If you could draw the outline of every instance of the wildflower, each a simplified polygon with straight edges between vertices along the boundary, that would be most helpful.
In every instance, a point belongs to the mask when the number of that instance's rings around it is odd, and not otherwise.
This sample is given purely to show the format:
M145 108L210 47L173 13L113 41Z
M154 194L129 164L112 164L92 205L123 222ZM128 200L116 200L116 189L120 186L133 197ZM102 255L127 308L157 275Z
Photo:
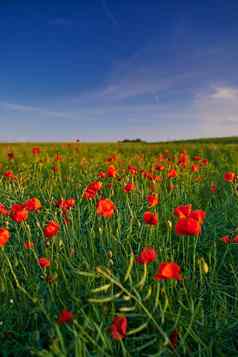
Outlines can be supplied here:
M130 192L131 191L135 190L136 187L135 184L131 183L127 183L124 187L123 191L126 193Z
M0 228L0 247L4 247L10 238L10 231L9 233L8 229L4 228Z
M238 243L238 235L234 237L232 241L232 243Z
M192 205L190 204L185 204L187 205L182 205L175 208L174 212L177 217L182 218L186 217L190 215L192 211Z
M11 208L11 214L10 212L11 217L15 222L19 223L23 221L27 221L28 217L28 210L23 206L25 205L19 204L13 204Z
M60 208L65 211L66 211L74 207L76 202L77 201L73 198L65 199L62 198L56 202L56 206Z
M58 324L61 325L69 323L71 323L74 317L74 316L73 312L70 311L66 309L65 309L63 310L59 313L59 315L57 321Z
M84 199L89 200L95 197L97 193L97 192L101 190L103 185L100 181L95 181L91 183L90 183L86 188L84 192L83 197Z
M49 259L44 257L41 257L38 259L38 263L40 267L44 269L44 268L48 268L51 264Z
M156 260L157 256L157 254L154 248L150 247L144 247L141 252L137 259L136 258L137 263L142 264L148 264Z
M190 213L189 217L190 217L196 220L201 224L205 223L204 222L204 220L206 216L206 212L202 210L194 210Z
M177 177L177 171L174 169L172 169L168 172L167 177L169 178L173 178Z
M60 226L56 221L52 220L48 222L44 229L44 234L46 238L51 238L56 235L57 235L60 229Z
M144 223L152 225L157 225L158 223L158 215L157 213L153 213L149 211L146 211L144 214Z
M130 166L129 164L128 168L128 172L133 176L135 176L137 173L137 168L133 166Z
M97 215L109 218L112 217L113 214L116 208L115 204L109 199L101 199L97 202L96 211Z
M202 210L192 210L192 205L190 204L186 204L188 205L182 205L175 208L174 212L175 214L179 219L176 224L175 229L177 235L193 235L198 236L201 232L201 226L204 222L205 216L206 216L206 212Z
M158 269L154 277L155 280L182 280L181 269L179 265L177 263L173 262L164 262L160 264Z
M24 204L25 208L29 211L37 211L41 209L42 207L41 203L38 198L34 197L31 197L33 198L27 200Z
M233 172L225 172L224 175L224 181L229 182L234 182L236 178L236 174Z
M127 321L127 317L123 316L117 316L113 318L113 320L111 328L112 338L116 340L121 340L125 338L126 336L128 322Z
M155 194L151 194L147 196L147 201L148 203L150 208L155 207L157 204L158 206L159 200L158 198Z
M163 165L156 165L155 169L159 171L164 171L165 170L165 166Z
M198 172L200 167L198 166L200 165L193 164L191 167L191 171L195 173L196 172Z
M57 161L62 161L62 155L58 153L57 153L54 160Z
M106 173L104 171L100 171L97 176L100 178L105 178L106 177Z
M24 248L28 250L33 248L34 246L33 242L29 241L25 241L24 244Z
M0 214L4 216L8 216L10 212L9 211L5 206L5 205L0 203Z
M16 178L16 177L13 172L14 171L9 170L4 173L4 177L10 179L15 180Z
M201 227L200 223L196 220L190 217L185 217L187 218L180 218L176 224L175 229L177 235L191 235L198 236L201 232Z
M115 177L117 173L117 171L114 165L110 165L107 170L107 176L110 177Z
M231 240L229 236L227 235L228 236L224 236L219 239L224 242L226 244L231 243Z
M184 168L188 165L189 159L189 157L187 153L186 152L182 152L179 154L178 165L181 166L183 168Z
M210 191L213 193L217 192L217 188L216 184L212 183L210 187Z
M32 154L35 155L39 155L41 150L40 151L40 147L33 147L32 150Z
M231 238L228 236L221 237L220 240L221 240L226 244L228 244L233 243L238 244L238 235L233 238Z

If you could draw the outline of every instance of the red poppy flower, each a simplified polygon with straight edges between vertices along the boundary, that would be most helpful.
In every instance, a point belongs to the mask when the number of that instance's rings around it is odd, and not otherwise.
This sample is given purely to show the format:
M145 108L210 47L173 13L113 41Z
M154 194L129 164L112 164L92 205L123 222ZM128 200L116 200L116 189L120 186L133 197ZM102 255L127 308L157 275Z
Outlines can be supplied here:
M42 207L41 203L38 198L34 197L28 200L24 203L25 208L29 211L37 211L41 209Z
M16 179L16 177L13 172L14 171L9 170L4 173L4 177L9 178L7 179L12 179L12 180Z
M137 174L137 168L133 166L128 166L128 170L131 175L134 176Z
M232 239L232 243L238 243L238 235L236 236Z
M121 316L117 316L113 318L113 320L111 328L112 338L116 340L121 340L125 338L126 336L128 322L127 321L127 317Z
M27 241L25 242L24 243L24 248L28 250L33 248L34 246L33 242Z
M212 183L210 187L210 191L213 193L217 192L217 188L216 184Z
M57 153L55 157L55 161L62 161L62 155L58 153Z
M236 174L233 172L228 172L224 173L224 180L227 182L234 182L236 178Z
M0 247L4 247L10 238L10 231L9 233L8 229L4 228L0 228Z
M46 238L51 238L56 235L57 235L60 229L60 225L58 223L53 220L52 220L48 222L44 229L44 234Z
M154 248L150 247L144 247L141 252L140 254L136 259L137 263L142 264L148 264L156 260L157 256L157 254Z
M19 223L23 221L27 221L28 217L28 210L23 206L25 205L19 204L13 204L11 208L11 214L10 212L11 217L15 222Z
M184 168L188 165L189 159L189 157L186 152L182 152L179 154L178 165L181 166L183 168Z
M231 242L231 240L229 236L227 235L228 236L221 237L220 240L221 240L226 244L232 243Z
M65 200L65 204L64 205L66 209L70 209L74 207L76 203L76 202L75 198L69 198Z
M169 178L173 178L177 177L177 171L174 169L172 169L168 172L167 177Z
M4 216L8 216L10 212L9 211L5 206L5 205L0 203L0 214Z
M106 173L104 171L100 171L97 176L100 178L105 178L106 177Z
M175 215L179 218L183 218L187 217L191 214L192 210L192 205L190 204L186 204L188 205L183 205L176 207L174 211Z
M193 157L193 160L196 161L200 161L202 159L201 156L197 155Z
M90 200L94 198L95 198L95 197L97 193L96 191L88 189L86 189L83 194L83 198L86 200Z
M126 193L130 192L131 191L135 190L136 187L135 184L131 183L127 183L124 187L123 191Z
M206 212L202 210L193 210L189 216L190 217L196 220L201 224L205 223L204 222L204 220L206 216Z
M107 170L107 176L110 177L115 177L117 173L117 171L114 165L110 165Z
M147 196L147 201L148 203L150 208L155 207L157 204L158 206L159 200L158 198L155 194L151 194Z
M73 312L70 311L66 309L65 309L63 310L59 313L59 315L57 321L58 324L61 325L69 323L71 323L74 317L74 316Z
M193 164L191 167L191 171L194 172L198 172L200 167L198 166L200 165Z
M40 147L33 147L32 150L32 154L35 155L39 155L41 150L40 151Z
M149 211L146 211L144 214L144 223L152 225L157 225L158 223L158 215L157 213L153 213Z
M101 199L97 202L96 211L97 215L102 216L108 218L112 217L113 214L116 208L115 204L109 199Z
M182 279L181 270L180 266L177 263L173 262L164 262L160 264L158 269L154 277L155 280L180 280Z
M201 232L201 226L199 222L191 217L188 217L184 218L180 218L176 224L175 228L176 234L176 235L180 236L181 235L191 235L198 236Z
M238 235L236 236L232 239L228 236L221 237L220 240L221 240L226 244L234 243L237 244L238 242Z
M93 199L96 195L98 191L100 191L103 185L100 181L94 181L87 186L85 192L84 190L83 198L87 200Z
M51 265L50 260L44 257L40 257L38 260L38 263L41 268L46 268L50 266Z
M204 166L208 165L209 161L208 159L204 159L203 158L202 163Z
M75 202L76 202L74 198L64 199L62 198L56 202L56 206L60 208L65 211L66 211L74 207L75 206Z
M161 171L165 170L165 166L163 165L156 165L155 169L159 171Z

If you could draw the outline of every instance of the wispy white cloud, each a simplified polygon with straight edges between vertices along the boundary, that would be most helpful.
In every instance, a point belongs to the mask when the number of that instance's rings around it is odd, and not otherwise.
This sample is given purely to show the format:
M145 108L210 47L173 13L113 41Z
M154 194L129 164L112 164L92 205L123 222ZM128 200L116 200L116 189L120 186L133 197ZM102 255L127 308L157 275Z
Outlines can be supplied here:
M34 106L20 104L4 102L0 102L0 107L1 107L6 110L18 112L27 113L37 113L44 116L51 117L67 119L73 119L74 117L72 114L59 112L37 107L32 107Z
M238 98L238 89L233 87L225 86L221 87L219 87L215 88L214 93L211 94L211 98L214 99L231 100L237 100Z

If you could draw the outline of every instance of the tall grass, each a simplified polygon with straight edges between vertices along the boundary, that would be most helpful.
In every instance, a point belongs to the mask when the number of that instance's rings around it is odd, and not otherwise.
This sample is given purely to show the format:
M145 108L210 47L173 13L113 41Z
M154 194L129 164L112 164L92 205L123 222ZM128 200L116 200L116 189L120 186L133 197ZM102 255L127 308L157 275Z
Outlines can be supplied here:
M1 146L1 157L0 202L8 207L15 203L21 203L34 196L40 200L43 207L38 213L30 213L28 221L17 224L9 217L0 216L1 226L9 229L11 238L4 248L0 248L0 351L3 356L22 356L31 355L48 357L59 356L238 356L238 271L237 266L238 244L225 244L219 238L225 235L235 236L238 232L238 202L236 184L224 183L223 176L225 171L237 172L238 152L236 145L208 144L195 143L182 145L176 144L160 144L55 144L40 145L41 153L37 156L32 155L32 144L22 145ZM186 148L191 159L196 155L209 159L208 165L200 168L199 172L192 173L190 164L185 170L175 165L179 176L172 180L167 179L167 170L161 172L162 182L154 182L143 177L139 170L151 170L160 153L168 150L167 154L175 163L180 150ZM88 201L83 199L83 192L89 183L97 179L98 172L106 169L109 164L104 161L114 153L118 158L114 163L118 171L117 177L103 179L102 195L116 203L117 209L112 218L104 218L96 215L96 204L98 197ZM174 208L190 202L194 208L206 210L207 215L200 237L177 237L174 230L175 223ZM159 262L175 261L182 267L183 281L157 281L153 278ZM152 183L154 192L158 193L161 203L152 210L158 212L159 222L156 226L145 225L143 215L148 208L146 197L151 191ZM113 317L121 314L128 318L127 336L120 341L112 340L110 329ZM148 265L148 271L134 260L144 246L153 246L158 254L157 261ZM68 214L69 223L65 224L62 212L54 204L59 198L76 198L76 205ZM44 226L51 219L58 221L61 227L58 235L47 241L43 233ZM65 308L74 313L74 320L70 324L58 325L57 320L59 313ZM52 263L48 269L41 269L37 263L40 256L48 257ZM123 185L129 181L135 183L137 190L127 193L123 192ZM176 349L171 346L170 337L174 330L178 335ZM4 177L4 171L11 169L16 176L16 180L10 180ZM138 174L132 177L127 169L128 165L137 166ZM23 248L26 241L34 241L34 248L29 250ZM214 182L217 186L217 192L212 193L209 186ZM14 151L14 160L7 160L8 151ZM62 161L54 162L57 151L62 155ZM174 190L169 190L170 180L175 184ZM53 164L58 167L57 173L52 170Z

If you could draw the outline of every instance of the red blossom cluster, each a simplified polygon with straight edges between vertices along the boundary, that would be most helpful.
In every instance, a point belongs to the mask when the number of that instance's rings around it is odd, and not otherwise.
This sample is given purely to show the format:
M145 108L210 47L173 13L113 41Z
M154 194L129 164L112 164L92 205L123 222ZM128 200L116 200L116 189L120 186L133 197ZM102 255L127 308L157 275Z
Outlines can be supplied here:
M176 234L179 236L183 236L190 235L198 236L201 232L201 228L203 223L206 216L206 212L202 210L192 210L192 205L190 204L186 204L188 205L182 205L175 208L174 212L175 214L178 218L178 220L175 227Z
M227 235L222 237L219 239L225 243L225 244L229 244L233 243L238 244L238 235L237 235L233 238L229 238L231 237Z
M93 181L95 182L91 182L86 188L83 194L83 198L86 200L90 200L94 198L95 198L96 194L102 189L103 184L99 181Z

